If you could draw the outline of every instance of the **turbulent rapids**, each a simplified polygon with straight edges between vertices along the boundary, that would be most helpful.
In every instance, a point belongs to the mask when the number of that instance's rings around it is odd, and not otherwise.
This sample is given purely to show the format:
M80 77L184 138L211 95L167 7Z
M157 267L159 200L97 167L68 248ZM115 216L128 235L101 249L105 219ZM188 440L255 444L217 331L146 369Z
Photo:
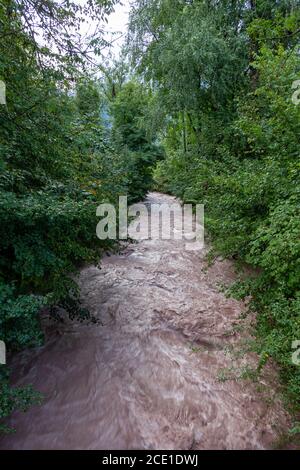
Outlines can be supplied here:
M9 423L16 428L16 433L2 438L0 448L7 449L263 449L271 448L287 425L288 419L276 394L276 372L268 367L263 381L256 383L231 377L227 381L223 375L239 365L232 353L243 338L239 336L240 315L245 309L244 303L224 297L219 284L229 284L235 276L231 262L218 260L208 269L205 260L206 250L186 251L184 240L144 240L127 245L120 254L104 257L100 267L88 267L82 270L79 281L84 305L99 319L99 324L79 324L68 321L54 328L43 347L21 353L14 358L14 381L19 384L31 384L45 396L42 405L33 407L26 413L16 412ZM149 193L147 203L173 203L172 197L156 193ZM271 405L262 392L261 388L271 393Z

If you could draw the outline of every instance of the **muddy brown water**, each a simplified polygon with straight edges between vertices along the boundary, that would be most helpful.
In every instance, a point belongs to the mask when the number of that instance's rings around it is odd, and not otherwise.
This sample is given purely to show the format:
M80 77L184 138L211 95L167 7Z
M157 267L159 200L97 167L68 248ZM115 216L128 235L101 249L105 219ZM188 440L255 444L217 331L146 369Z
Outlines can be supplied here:
M81 272L80 281L83 302L102 323L101 325L85 325L67 322L51 335L43 347L21 353L13 358L15 384L30 384L44 394L43 405L33 407L26 413L16 412L9 423L16 428L16 433L0 439L0 449L266 449L272 447L282 432L287 429L289 420L276 393L276 371L269 367L262 382L255 383L248 380L226 379L226 371L236 367L238 359L227 351L240 343L238 333L228 334L239 329L241 313L246 309L243 303L225 297L219 287L220 283L229 283L236 277L230 261L217 261L210 269L206 269L205 250L187 251L183 240L145 240L126 246L121 254L104 257L100 267L87 267ZM148 202L173 202L174 198L157 193L149 193ZM271 397L261 393L262 389L271 393Z

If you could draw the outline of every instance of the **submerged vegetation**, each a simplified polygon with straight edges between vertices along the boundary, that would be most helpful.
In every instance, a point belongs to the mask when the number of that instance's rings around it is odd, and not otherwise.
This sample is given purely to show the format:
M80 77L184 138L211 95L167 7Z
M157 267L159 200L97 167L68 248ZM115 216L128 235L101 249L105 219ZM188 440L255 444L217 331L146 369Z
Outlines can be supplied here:
M101 26L84 44L79 30L87 17L104 23L117 0L91 0L84 5L65 1L0 0L0 80L6 84L6 105L0 104L0 339L6 342L9 353L42 344L41 313L46 308L50 313L62 306L73 318L85 315L80 306L78 288L71 275L84 263L96 261L113 244L96 239L96 207L102 202L116 202L119 195L127 194L130 201L139 201L153 185L160 190L180 197L183 201L204 203L207 227L216 253L248 263L257 269L259 275L236 286L235 293L241 297L251 296L250 308L257 312L257 349L261 357L260 370L270 357L278 363L291 403L300 410L300 366L292 363L292 342L300 339L300 165L299 161L300 107L296 85L300 77L300 2L296 0L138 0L133 2L127 40L120 61L106 67L95 65L107 46ZM0 365L0 421L16 409L24 409L39 398L29 389L10 388L7 366Z

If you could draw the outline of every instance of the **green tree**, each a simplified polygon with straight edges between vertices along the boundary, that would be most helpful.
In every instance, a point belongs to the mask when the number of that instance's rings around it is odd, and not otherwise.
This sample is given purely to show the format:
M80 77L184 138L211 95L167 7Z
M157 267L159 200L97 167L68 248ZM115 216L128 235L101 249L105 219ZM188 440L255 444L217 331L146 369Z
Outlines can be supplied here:
M124 167L127 171L128 193L134 201L142 198L151 187L152 183L152 170L155 162L162 157L162 149L155 142L155 135L149 135L147 123L149 106L150 108L151 94L140 83L133 81L128 81L121 89L112 103L111 110L113 118L113 128L114 140L117 146L119 153L123 153L124 157Z

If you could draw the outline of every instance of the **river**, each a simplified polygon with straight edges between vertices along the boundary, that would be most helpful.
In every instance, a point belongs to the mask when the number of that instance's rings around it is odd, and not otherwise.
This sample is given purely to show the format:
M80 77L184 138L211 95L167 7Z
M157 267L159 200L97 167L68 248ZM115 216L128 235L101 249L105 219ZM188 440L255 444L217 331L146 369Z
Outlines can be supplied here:
M127 244L121 253L102 258L101 267L91 266L82 269L79 280L83 302L101 323L97 324L83 324L67 321L63 324L56 324L43 347L18 354L13 358L15 384L31 384L45 396L42 405L32 407L27 413L15 412L9 423L16 428L16 433L2 437L0 444L1 449L270 449L288 426L289 419L281 404L277 390L277 376L274 367L268 365L263 378L256 381L236 379L234 371L245 368L244 358L232 353L243 344L247 344L248 333L243 332L240 316L245 310L245 303L224 296L220 284L229 284L237 277L230 261L217 260L209 269L205 259L207 250L187 251L183 240L143 240L136 243ZM147 203L174 203L174 197L150 192ZM249 361L256 361L255 356L250 353Z

